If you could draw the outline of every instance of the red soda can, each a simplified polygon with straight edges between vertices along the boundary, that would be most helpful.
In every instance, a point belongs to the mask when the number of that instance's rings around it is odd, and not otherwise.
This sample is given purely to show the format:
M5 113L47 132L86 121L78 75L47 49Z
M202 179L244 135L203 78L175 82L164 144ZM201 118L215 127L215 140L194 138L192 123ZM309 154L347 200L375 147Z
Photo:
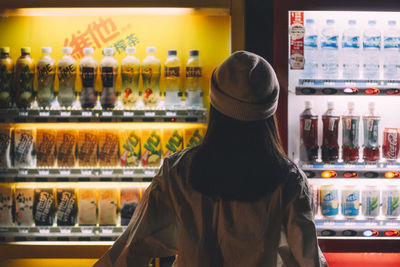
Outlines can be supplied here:
M388 161L394 161L398 158L400 150L400 133L399 129L395 128L385 128L384 130L383 139L384 137L383 146L383 157Z

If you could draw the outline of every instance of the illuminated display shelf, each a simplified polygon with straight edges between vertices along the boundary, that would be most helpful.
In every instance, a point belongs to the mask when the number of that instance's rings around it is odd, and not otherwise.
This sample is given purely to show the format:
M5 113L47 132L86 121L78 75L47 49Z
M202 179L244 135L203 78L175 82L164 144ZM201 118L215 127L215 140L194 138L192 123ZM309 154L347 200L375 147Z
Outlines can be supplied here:
M156 109L120 110L25 110L9 109L7 110L0 110L0 122L7 123L20 122L196 122L203 123L206 121L207 113L207 109L178 109L174 110Z
M339 79L335 80L323 79L300 79L299 84L295 87L296 95L365 95L388 96L396 95L400 95L400 80L345 80Z
M318 178L316 179L325 178L343 178L352 179L356 178L377 179L396 179L400 178L400 164L395 164L389 165L384 163L380 163L375 165L363 164L356 164L352 165L348 164L312 164L314 165L306 164L300 164L301 169L304 171L308 178Z
M158 171L159 168L155 167L147 167L143 168L139 167L135 168L125 168L117 167L113 168L107 167L108 168L95 167L93 168L49 168L43 169L39 168L31 169L19 169L13 168L0 170L0 182L66 182L105 181L103 182L116 181L129 182L151 181Z
M400 220L363 220L349 219L345 220L323 219L316 219L315 222L318 236L353 237L375 238L380 237L384 237L400 239Z
M54 226L43 226L39 227L0 227L0 242L10 242L33 241L113 241L117 239L126 228L128 226Z

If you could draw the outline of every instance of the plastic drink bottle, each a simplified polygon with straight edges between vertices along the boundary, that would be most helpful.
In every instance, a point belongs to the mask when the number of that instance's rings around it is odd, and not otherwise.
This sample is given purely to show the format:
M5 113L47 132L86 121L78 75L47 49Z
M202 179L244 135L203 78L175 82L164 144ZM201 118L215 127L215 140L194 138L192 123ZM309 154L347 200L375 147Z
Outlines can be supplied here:
M368 20L368 26L365 30L363 34L363 48L364 56L363 54L364 61L363 68L364 74L364 78L369 79L379 79L380 61L381 36L380 30L376 27L376 20Z
M339 39L339 35L334 26L335 21L331 19L326 19L326 27L322 30L321 35L321 60L322 72L323 78L328 79L334 79L338 78L339 65L338 46Z
M37 64L37 77L38 87L37 96L37 100L39 107L50 107L51 103L55 99L54 84L56 68L55 61L50 56L52 49L51 47L42 47L42 56L39 60Z
M106 47L104 50L104 57L100 63L100 69L102 81L102 91L100 101L101 101L101 105L103 109L111 109L115 107L115 103L117 99L117 94L115 85L118 73L118 61L114 57L114 48L110 47Z
M64 55L59 61L58 64L59 93L58 98L59 104L64 107L71 107L75 97L75 85L77 69L77 65L75 59L71 55L72 51L72 47L63 47L62 51Z
M379 139L379 127L380 117L375 112L375 102L370 102L368 106L368 112L363 117L364 137L364 141L363 158L366 163L375 163L380 160Z
M136 47L127 47L126 50L127 56L122 60L121 65L122 89L122 100L125 107L130 108L134 107L139 99L139 88L140 66L140 61L133 55L136 51Z
M358 79L360 74L359 69L360 65L359 61L360 41L361 43L360 36L360 31L356 27L356 20L348 20L348 28L343 31L342 42L343 55L342 59L343 67L343 77L346 79Z
M12 106L12 94L13 86L12 88L13 74L13 65L10 55L9 57L10 48L8 47L1 47L0 50L0 108L8 108Z
M384 52L383 73L385 79L397 79L399 76L399 70L400 66L399 63L400 57L399 59L400 37L400 32L396 26L396 21L391 20L388 21L388 25L387 29L383 32L383 46Z
M15 75L16 83L15 101L18 108L27 108L31 106L34 100L35 94L34 87L35 65L33 60L30 55L31 51L31 47L25 47L21 49L21 56L17 59L15 69L16 77Z
M165 62L164 73L166 90L165 95L165 108L176 108L180 106L181 98L182 94L180 84L181 81L180 76L180 61L177 55L177 50L168 50L168 56Z
M300 161L306 163L311 163L315 161L318 157L318 117L312 109L312 103L309 101L305 101L305 109L300 115Z
M96 60L92 57L94 50L93 48L84 48L83 50L84 56L80 62L79 66L82 83L82 89L80 97L81 106L85 109L88 108L94 108L97 99L96 96L95 87L94 87L97 74L98 65Z
M356 186L352 185L347 185L343 187L342 192L342 215L349 218L355 217L359 215L360 209L360 191Z
M315 27L313 19L307 19L306 22L304 42L304 54L305 62L304 69L302 72L302 78L309 79L313 79L317 78L318 70L318 32Z
M187 95L186 100L186 106L190 108L203 108L203 100L202 77L202 67L201 62L199 56L199 50L190 50L189 53L190 56L186 64L186 91Z
M378 216L379 216L380 198L380 192L377 186L365 186L361 193L362 193L362 207L363 215L368 218L374 218Z
M143 60L142 65L141 71L143 83L143 102L146 107L155 107L158 105L160 97L160 90L159 86L161 65L159 59L155 57L156 47L146 47L147 57Z
M342 117L342 131L343 135L342 137L343 143L342 158L345 163L354 163L358 161L359 157L359 124L360 116L354 112L354 102L348 102L348 109Z
M339 157L338 134L338 126L340 118L336 113L334 109L334 102L327 102L328 108L326 112L322 115L323 129L323 133L322 152L321 157L322 155L322 161L326 163L333 163L337 162Z

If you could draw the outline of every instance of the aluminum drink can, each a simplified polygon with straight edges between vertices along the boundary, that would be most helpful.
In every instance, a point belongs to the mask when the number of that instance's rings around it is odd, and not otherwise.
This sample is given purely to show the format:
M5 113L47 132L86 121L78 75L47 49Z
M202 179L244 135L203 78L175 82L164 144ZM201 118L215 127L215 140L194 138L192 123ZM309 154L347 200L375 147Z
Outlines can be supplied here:
M379 216L380 196L380 192L377 187L378 186L366 186L362 191L362 207L363 215L368 218L374 218L378 216Z
M348 186L344 186L342 190L342 215L346 217L355 217L359 215L360 205L360 190L355 186L350 185Z
M393 128L385 128L384 130L383 139L384 137L383 146L383 157L388 161L396 161L399 155L400 147L400 134L399 129Z
M320 201L321 209L321 215L326 216L334 216L338 215L339 211L339 206L338 189L333 185L322 185L320 191L320 197L321 203Z
M400 200L400 192L398 188L393 186L387 186L382 192L382 199L383 205L382 210L383 208L383 213L386 217L391 218L398 217L400 214L400 206L399 208L400 203L399 198Z

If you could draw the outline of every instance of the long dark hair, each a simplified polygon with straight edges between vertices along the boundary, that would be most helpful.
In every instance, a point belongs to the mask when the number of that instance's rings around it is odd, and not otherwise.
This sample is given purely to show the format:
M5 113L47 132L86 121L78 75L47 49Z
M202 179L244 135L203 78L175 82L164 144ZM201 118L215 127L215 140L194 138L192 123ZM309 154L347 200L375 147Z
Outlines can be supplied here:
M208 128L202 144L195 149L189 175L189 181L195 190L211 197L219 197L225 200L255 201L275 190L277 186L285 180L289 169L292 164L282 149L275 116L259 121L242 121L231 118L224 115L211 106Z

